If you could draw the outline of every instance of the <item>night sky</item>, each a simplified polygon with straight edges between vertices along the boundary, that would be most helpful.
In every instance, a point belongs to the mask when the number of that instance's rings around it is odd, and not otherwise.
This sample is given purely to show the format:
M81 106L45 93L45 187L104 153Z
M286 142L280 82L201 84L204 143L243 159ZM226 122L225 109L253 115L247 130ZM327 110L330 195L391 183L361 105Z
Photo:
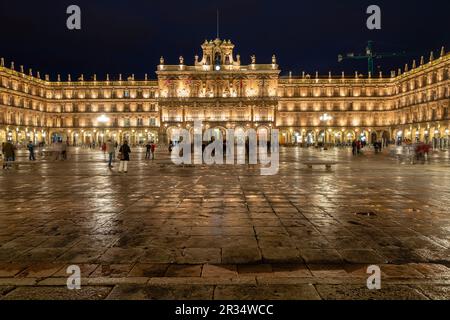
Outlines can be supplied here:
M386 73L424 55L428 59L430 50L434 50L437 57L442 44L450 51L450 0L369 1L355 0L316 0L312 1L288 0L269 1L263 0L206 0L202 1L104 0L12 1L0 0L0 56L5 57L8 67L11 60L15 60L16 70L21 63L27 68L50 74L53 80L59 72L66 80L66 74L71 73L73 78L83 72L86 78L95 72L100 80L108 73L114 78L121 72L125 77L133 73L140 79L147 72L152 79L156 77L154 72L160 56L164 56L167 64L177 64L179 55L183 55L187 64L193 64L195 54L201 54L200 44L206 39L214 39L216 35L216 8L220 10L220 38L231 39L244 64L249 64L251 54L255 54L259 63L269 63L274 52L285 75L290 70L299 75L303 70L312 74L317 70L322 74L359 71L367 74L367 65L365 61L355 61L337 62L337 54L350 52L363 53L367 40L375 40L375 50L379 52L407 52L407 57L377 60L375 65ZM373 3L382 8L382 30L372 32L366 28L366 8ZM66 8L72 4L80 5L82 14L82 28L79 32L66 29Z

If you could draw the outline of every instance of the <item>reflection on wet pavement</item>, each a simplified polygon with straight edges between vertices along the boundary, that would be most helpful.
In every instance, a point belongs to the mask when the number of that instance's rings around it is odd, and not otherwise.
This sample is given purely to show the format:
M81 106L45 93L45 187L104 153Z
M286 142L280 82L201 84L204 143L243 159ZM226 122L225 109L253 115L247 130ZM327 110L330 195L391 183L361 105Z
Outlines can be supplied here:
M176 166L171 163L167 152L160 149L155 161L144 160L144 153L135 148L127 175L116 172L119 164L110 171L101 152L82 149L71 150L68 161L19 164L19 168L0 173L0 285L11 287L1 297L39 296L50 297L60 289L44 293L33 291L42 279L52 286L65 276L64 267L70 264L80 264L91 279L109 279L106 283L94 283L82 298L114 298L121 297L150 298L145 285L178 285L166 279L198 279L193 282L179 283L180 292L187 290L184 286L194 286L199 298L229 298L237 297L239 292L253 296L272 297L251 288L265 282L277 286L290 283L285 279L309 279L307 284L337 277L349 287L349 294L366 297L356 286L365 284L365 265L379 264L387 279L442 279L440 283L430 287L428 281L415 285L394 286L385 297L444 298L449 296L449 291L440 287L450 280L450 171L449 152L433 153L427 163L414 165L391 152L378 155L368 152L355 159L347 148L322 151L315 149L281 148L279 174L272 176L260 176L259 167L246 165ZM339 298L335 288L328 282L302 291L292 288L292 298ZM336 160L339 164L330 171L320 168L308 169L301 162L310 159ZM127 291L111 279L148 279L143 283L127 283L123 285L142 286ZM11 277L24 281L28 278L35 281L23 289ZM110 292L100 285L115 286ZM220 282L231 278L229 286ZM204 282L212 277L216 282ZM168 295L165 290L158 298Z

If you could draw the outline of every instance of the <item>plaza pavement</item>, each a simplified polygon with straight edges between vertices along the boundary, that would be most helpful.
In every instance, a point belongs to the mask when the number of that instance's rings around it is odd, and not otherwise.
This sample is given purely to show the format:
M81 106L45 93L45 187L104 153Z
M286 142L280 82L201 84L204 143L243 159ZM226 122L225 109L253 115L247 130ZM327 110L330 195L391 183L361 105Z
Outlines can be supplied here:
M166 149L158 148L155 161L143 160L144 154L134 147L128 174L117 173L118 163L110 172L101 151L70 149L68 161L43 161L21 164L18 169L0 172L0 299L450 299L450 161L448 152L433 153L428 163L412 165L409 156L387 150L376 156L371 150L359 157L353 157L348 149L321 151L317 149L280 148L280 172L273 176L260 176L258 166L176 166L171 163ZM382 290L368 290L366 268L375 263L382 271ZM66 268L70 265L81 266L81 290L68 290ZM340 162L330 171L318 167L311 170L300 163L309 159L326 159ZM26 152L19 159L26 161Z

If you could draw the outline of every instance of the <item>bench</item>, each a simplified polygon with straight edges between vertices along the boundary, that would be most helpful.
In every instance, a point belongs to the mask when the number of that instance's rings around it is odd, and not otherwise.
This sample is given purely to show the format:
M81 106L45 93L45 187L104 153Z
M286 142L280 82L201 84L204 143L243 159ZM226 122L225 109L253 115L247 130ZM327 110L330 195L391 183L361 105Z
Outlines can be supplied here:
M314 165L315 166L321 166L321 165L326 167L326 169L331 169L332 166L337 164L337 162L327 161L306 161L302 163L308 167L308 168L312 169Z

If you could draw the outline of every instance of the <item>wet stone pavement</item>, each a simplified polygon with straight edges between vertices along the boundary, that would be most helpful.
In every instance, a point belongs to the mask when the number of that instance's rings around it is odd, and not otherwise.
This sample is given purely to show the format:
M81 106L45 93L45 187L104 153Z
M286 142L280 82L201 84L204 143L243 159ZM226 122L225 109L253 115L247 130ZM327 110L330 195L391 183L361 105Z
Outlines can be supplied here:
M100 150L71 149L67 161L39 160L32 164L27 162L25 152L18 158L23 161L17 168L0 172L0 299L450 299L450 162L448 152L433 153L427 163L412 165L406 156L387 151L377 156L370 151L355 159L347 148L322 151L316 149L280 148L280 172L273 176L261 176L258 166L175 166L170 162L168 153L160 148L154 161L144 160L144 153L134 147L128 174L117 173L118 164L110 171ZM368 265L381 267L382 290L369 290L366 286ZM78 265L81 269L81 290L67 290L68 265ZM337 160L338 164L330 171L320 167L309 169L301 163L309 159Z

